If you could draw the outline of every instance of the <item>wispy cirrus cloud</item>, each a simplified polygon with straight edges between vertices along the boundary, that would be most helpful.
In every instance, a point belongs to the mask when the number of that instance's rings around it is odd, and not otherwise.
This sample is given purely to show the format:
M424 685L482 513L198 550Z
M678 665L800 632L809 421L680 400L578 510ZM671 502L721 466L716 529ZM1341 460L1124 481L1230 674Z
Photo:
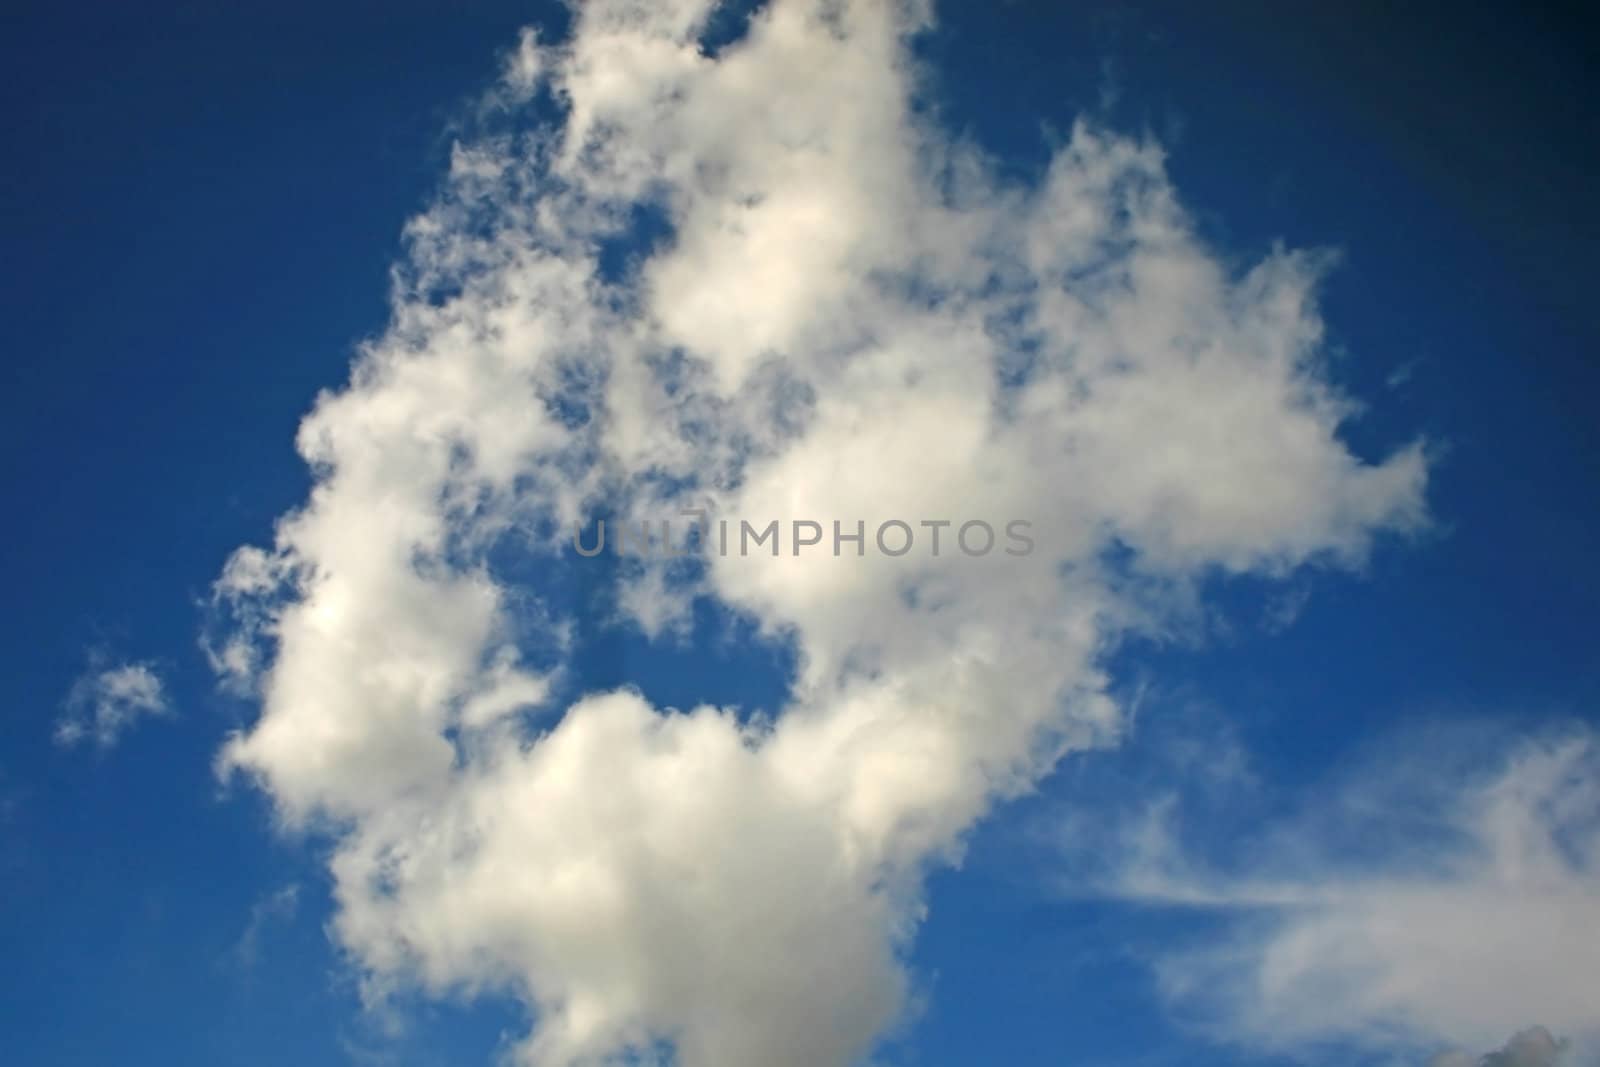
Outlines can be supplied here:
M298 883L288 883L258 898L252 905L247 923L233 949L233 958L242 968L251 968L260 960L262 935L275 925L292 922L300 908L301 888Z
M1158 784L1124 806L1121 820L1103 819L1097 834L1075 819L1061 838L1071 859L1065 886L1150 907L1183 909L1213 917L1212 933L1149 951L1162 991L1182 1015L1219 1040L1290 1051L1338 1040L1373 1049L1447 1047L1434 1064L1590 1064L1600 1057L1600 1022L1592 991L1600 986L1600 739L1589 728L1573 727L1517 739L1496 730L1439 727L1390 737L1372 758L1333 782L1311 783L1302 794L1264 796L1259 782L1197 798ZM1510 1032L1520 1034L1508 1047L1491 1053Z

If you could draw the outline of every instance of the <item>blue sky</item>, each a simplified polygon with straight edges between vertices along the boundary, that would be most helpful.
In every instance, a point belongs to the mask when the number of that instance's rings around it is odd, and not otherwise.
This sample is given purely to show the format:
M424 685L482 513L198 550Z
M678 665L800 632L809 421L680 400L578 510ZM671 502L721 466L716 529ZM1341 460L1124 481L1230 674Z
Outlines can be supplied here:
M1587 288L1600 237L1592 201L1594 39L1578 15L1550 11L1301 13L1292 19L1244 4L1203 16L1181 5L936 4L937 22L886 46L860 13L835 43L805 43L862 82L842 105L807 109L806 64L754 63L771 96L706 87L681 112L619 112L608 147L713 159L781 206L777 161L825 190L822 213L750 248L716 227L719 188L652 171L620 223L579 217L638 175L580 159L562 172L516 137L569 122L554 86L604 107L598 83L562 63L572 17L556 5L199 5L15 13L5 41L7 660L0 722L0 1018L10 1063L566 1063L538 1034L588 994L619 1033L686 1042L685 1067L725 1067L755 1048L776 1063L859 1063L861 1029L883 1064L1452 1064L1540 1024L1573 1044L1561 1057L1502 1062L1588 1063L1599 1023L1596 310ZM1102 346L1149 375L1151 405L1182 385L1126 331L1172 317L1241 349L1215 394L1190 390L1195 427L1235 423L1244 451L1201 455L1203 490L1139 498L1144 422L1072 409L1073 440L1102 461L1023 469L999 454L990 489L953 475L938 501L981 509L1027 502L1042 530L1103 508L1104 545L1061 549L1061 574L1093 572L1019 638L984 589L952 580L970 628L876 613L873 579L830 598L805 592L831 579L716 566L654 586L626 568L600 569L539 543L569 492L598 513L671 514L711 488L751 518L787 484L820 486L807 464L850 454L857 439L827 434L834 371L815 373L816 435L782 437L766 467L742 454L712 487L709 453L670 454L688 424L639 417L645 460L608 437L610 480L550 486L532 466L478 502L484 529L445 513L453 536L423 572L438 600L361 568L383 554L390 498L361 479L344 525L279 539L268 589L214 586L239 546L273 547L275 527L326 474L296 455L296 429L322 390L342 390L358 343L398 352L409 336L442 365L393 429L399 393L324 411L332 466L364 471L371 432L398 467L435 401L494 486L494 388L472 390L477 349L441 348L442 326L395 327L396 305L425 318L479 281L540 313L565 310L557 281L533 300L495 263L453 274L447 247L406 246L407 219L429 215L449 240L517 238L517 206L546 198L577 219L562 238L605 244L615 319L651 324L641 368L665 352L712 375L670 378L733 406L763 382L743 345L831 360L838 345L817 339L808 314L869 336L905 329L933 381L982 359L939 337L958 313L1031 316L1034 332L986 322L994 358ZM541 730L584 789L547 798L568 819L619 808L622 830L665 807L663 840L606 853L633 915L686 904L654 863L702 872L723 906L678 919L686 954L612 941L595 917L553 918L509 889L507 928L472 925L513 879L438 862L478 896L434 896L426 843L390 824L395 810L463 820L534 790ZM967 692L941 665L958 651L1008 677L995 706L1041 706L1038 735L1083 728L1094 740L1032 763L1034 734L943 778L778 726L754 769L717 739L763 714L848 721L880 676L909 690ZM506 599L492 615L544 692L478 737L467 698L495 690L491 647L440 705L455 762L437 784L381 700L351 680L397 647L401 662L471 629L483 585ZM1131 268L1126 322L1110 333L1051 320L1032 295L1064 268L1069 292L1094 289L1109 260L1211 265L1229 280L1173 299ZM978 197L945 190L903 210L877 186L880 137L855 138L856 109L922 145L981 159ZM846 462L838 500L898 496L920 478L940 484L959 433L940 396L885 392L930 468L884 466L877 487ZM1315 319L1307 375L1353 404L1332 424L1287 386L1240 415L1228 399L1281 369L1260 352ZM806 861L826 833L849 834L880 864L837 903L813 897L782 865ZM528 877L594 856L537 826L478 826ZM338 865L360 866L363 841L420 857L399 888L334 903ZM1088 254L1070 252L1079 207L1093 217L1127 190L1159 190L1183 205L1180 225L1132 191L1124 210L1143 220ZM1249 474L1280 427L1329 429L1279 490ZM609 317L550 343L550 359L627 366ZM1268 261L1316 301L1287 327L1242 279ZM746 9L724 11L672 38L740 55ZM838 798L775 801L766 774L854 782ZM747 1021L709 1023L707 1004L742 981L761 991ZM587 711L554 728L574 701L625 684L648 708ZM782 982L724 946L742 937L797 964ZM233 686L207 661L237 637L259 657ZM345 595L373 611L359 632L317 627ZM328 770L324 716L357 723L346 759ZM1053 627L1092 600L1099 622L1081 650ZM936 735L963 753L985 752L1005 728ZM816 162L772 130L851 146ZM1398 459L1416 441L1426 484L1409 497ZM274 646L250 619L303 625L297 645ZM899 270L890 310L853 299ZM1505 975L1507 985L1450 985L1452 968ZM655 784L676 755L706 762L669 787ZM437 289L391 298L391 266ZM474 186L473 160L528 182ZM698 779L718 812L677 814ZM670 713L705 703L739 708L730 720ZM1409 908L1444 917L1408 942ZM872 619L912 623L880 648ZM616 764L580 752L591 725ZM880 834L873 818L903 802L909 815ZM333 592L295 574L355 575ZM693 605L656 640L649 621Z

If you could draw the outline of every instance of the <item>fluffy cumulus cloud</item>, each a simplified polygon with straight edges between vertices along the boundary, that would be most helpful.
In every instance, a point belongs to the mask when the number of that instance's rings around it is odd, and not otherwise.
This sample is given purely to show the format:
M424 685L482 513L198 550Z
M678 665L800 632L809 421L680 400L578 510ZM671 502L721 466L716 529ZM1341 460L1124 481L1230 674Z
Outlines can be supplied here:
M1230 858L1178 842L1204 840L1181 804L1166 796L1116 834L1123 847L1104 851L1097 883L1111 894L1146 903L1212 910L1222 918L1221 933L1196 945L1158 950L1154 964L1168 998L1228 1039L1288 1050L1331 1040L1376 1047L1446 1047L1433 1066L1586 1065L1600 1062L1600 784L1600 736L1578 729L1505 744L1489 755L1445 731L1385 745L1381 758L1303 806L1302 815L1239 836L1249 841Z
M1108 647L1132 628L1159 630L1205 576L1360 561L1374 536L1421 522L1425 462L1418 446L1363 460L1337 436L1352 411L1319 366L1318 258L1280 251L1239 272L1203 245L1175 197L1158 146L1080 124L1035 182L1007 180L916 106L920 76L905 47L927 16L914 5L867 0L776 0L714 56L699 45L709 3L598 0L578 7L569 39L517 41L482 135L457 145L443 194L409 225L388 328L359 352L348 386L321 397L298 431L316 486L265 546L239 549L216 586L230 624L208 642L218 670L259 696L260 715L220 756L270 793L284 822L332 835L337 937L377 999L394 990L517 996L533 1020L513 1055L533 1067L603 1065L668 1054L685 1067L842 1067L860 1061L909 1004L903 952L920 918L923 873L958 856L963 835L997 800L1029 789L1067 753L1116 740L1122 718L1102 666ZM797 664L782 706L759 718L721 707L659 708L633 688L562 697L574 620L537 574L614 575L621 623L670 634L699 597L793 648ZM575 525L674 517L691 507L733 527L781 521L779 546L597 568L572 550ZM1009 521L1026 520L1032 551L1004 538Z
M106 666L101 655L92 656L90 669L74 683L68 695L63 713L56 726L55 738L58 743L69 746L91 741L102 748L110 748L141 718L169 714L170 707L162 680L152 663L134 663Z

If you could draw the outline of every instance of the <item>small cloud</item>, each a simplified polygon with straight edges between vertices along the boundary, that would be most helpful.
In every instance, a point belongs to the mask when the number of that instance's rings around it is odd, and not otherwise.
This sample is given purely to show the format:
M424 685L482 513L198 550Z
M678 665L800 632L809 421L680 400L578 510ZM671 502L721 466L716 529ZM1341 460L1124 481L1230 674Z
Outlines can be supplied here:
M1413 359L1396 366L1387 377L1385 383L1390 390L1397 390L1409 384L1415 375L1419 361Z
M1311 593L1309 586L1303 584L1288 588L1269 600L1264 610L1261 625L1268 633L1277 634L1288 630L1299 618L1310 601Z
M151 663L130 663L109 667L103 666L103 657L92 654L88 671L75 682L66 699L64 713L57 725L55 735L56 742L67 747L91 740L100 748L110 748L141 716L170 714L170 709L163 681Z
M528 26L521 31L518 46L508 59L503 72L503 81L518 100L525 99L537 89L547 74L547 55L539 40L537 30Z
M298 912L300 889L299 883L290 883L258 899L252 907L249 921L234 948L234 957L245 968L253 967L260 957L260 943L263 932L271 923L290 923Z

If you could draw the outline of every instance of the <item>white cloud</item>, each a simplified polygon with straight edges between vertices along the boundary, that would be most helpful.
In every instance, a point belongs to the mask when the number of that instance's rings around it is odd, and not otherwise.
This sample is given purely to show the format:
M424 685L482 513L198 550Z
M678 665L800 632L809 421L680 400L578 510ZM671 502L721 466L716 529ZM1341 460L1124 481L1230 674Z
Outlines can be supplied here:
M1080 125L1038 188L1010 183L914 113L905 36L924 14L904 4L779 0L753 18L747 37L710 59L695 42L709 5L604 0L581 7L572 40L550 48L525 35L507 75L514 98L537 76L569 111L552 135L489 134L457 150L445 195L407 228L412 254L397 274L391 327L361 351L348 387L321 396L297 440L318 481L305 506L281 519L272 549L241 548L216 586L236 628L208 643L220 671L260 693L262 714L220 757L261 782L288 824L320 823L335 837L336 933L378 1000L390 989L512 993L532 1006L536 1024L516 1054L534 1067L610 1064L668 1043L684 1067L839 1067L860 1061L908 1002L902 954L921 917L921 875L958 857L962 836L996 799L1030 789L1065 753L1116 739L1121 713L1106 691L1103 654L1131 626L1157 627L1200 575L1360 560L1375 534L1420 523L1426 463L1414 445L1370 464L1345 449L1337 431L1352 409L1320 374L1316 259L1278 251L1238 277L1196 238L1169 185L1158 147ZM754 726L715 706L668 712L627 690L548 707L552 667L524 653L533 644L564 648L564 607L502 576L489 549L511 545L556 567L574 522L601 511L656 520L708 499L722 517L833 522L1030 519L1039 544L1032 556L722 556L687 576L655 565L623 569L622 610L652 629L670 624L694 595L714 598L796 648L800 668L787 704L772 722ZM600 264L641 206L666 218L671 234L619 275Z
M131 663L107 667L94 655L89 670L74 683L66 700L63 713L56 726L55 738L58 743L68 746L91 740L101 748L111 748L141 717L166 715L171 711L162 680L151 663Z
M1600 771L1600 739L1586 730L1508 745L1494 761L1461 757L1449 732L1434 732L1417 748L1386 744L1380 763L1312 802L1301 816L1246 834L1245 861L1218 862L1177 843L1191 838L1182 806L1169 797L1151 807L1148 818L1123 835L1120 856L1102 869L1101 887L1114 895L1154 904L1220 909L1223 933L1195 947L1165 951L1154 961L1166 996L1223 1038L1287 1050L1338 1039L1378 1048L1448 1046L1485 1050L1534 1022L1573 1041L1573 1055L1600 1055ZM1535 1028L1482 1064L1557 1063L1550 1035ZM1477 1063L1465 1053L1449 1053L1438 1064ZM1529 1050L1551 1045L1544 1060Z
M545 63L544 52L540 45L537 31L529 26L521 32L517 46L506 61L503 77L505 87L519 98L524 99L536 90L545 75Z

